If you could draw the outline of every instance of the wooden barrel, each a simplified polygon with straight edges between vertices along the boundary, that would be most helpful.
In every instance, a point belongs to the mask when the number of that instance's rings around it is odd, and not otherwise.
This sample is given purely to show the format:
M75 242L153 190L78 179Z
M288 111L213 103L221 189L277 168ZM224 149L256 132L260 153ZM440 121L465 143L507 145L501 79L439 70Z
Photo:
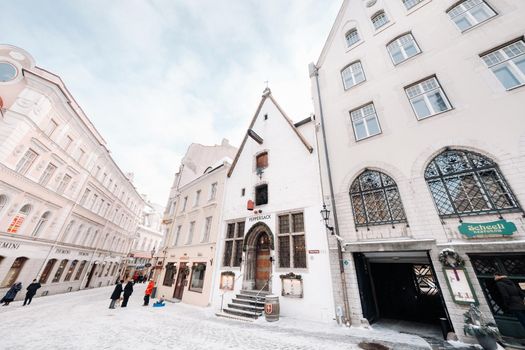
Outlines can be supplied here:
M279 297L275 295L267 295L265 298L265 317L268 322L272 322L280 320L279 319L280 308L279 303Z

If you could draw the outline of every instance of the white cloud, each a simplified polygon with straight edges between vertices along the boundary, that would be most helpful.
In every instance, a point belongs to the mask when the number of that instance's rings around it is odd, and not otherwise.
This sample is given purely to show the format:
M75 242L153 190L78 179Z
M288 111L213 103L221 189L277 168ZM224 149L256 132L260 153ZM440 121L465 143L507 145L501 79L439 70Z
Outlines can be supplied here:
M81 3L59 0L28 4L15 2L7 5L13 15L0 22L0 31L3 41L25 48L35 56L37 64L61 76L77 100L107 141L115 159L124 172L135 172L135 183L140 193L145 193L156 202L165 204L178 163L191 142L208 144L219 143L223 137L238 145L259 101L267 79L275 97L294 121L304 118L312 111L307 63L316 60L332 24L341 1L290 0L285 2L276 0L263 2L239 0L222 1L202 0L181 1L163 0L122 0L112 1L92 0Z

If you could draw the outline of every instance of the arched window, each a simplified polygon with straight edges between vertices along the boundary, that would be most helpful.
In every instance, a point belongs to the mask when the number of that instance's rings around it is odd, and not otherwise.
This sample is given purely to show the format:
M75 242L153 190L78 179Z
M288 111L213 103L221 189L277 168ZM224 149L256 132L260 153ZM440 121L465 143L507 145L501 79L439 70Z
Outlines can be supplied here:
M105 277L109 275L110 270L113 264L113 262L109 262L111 263L109 264L105 274Z
M79 280L82 273L87 262L86 260L83 260L79 266L79 267L75 276L74 280Z
M506 212L518 210L519 206L516 199L501 173L496 163L484 156L473 152L460 150L446 150L433 159L427 167L425 173L425 179L429 187L440 216L445 217L451 217L465 215L474 215Z
M7 206L8 200L7 196L2 194L1 196L0 194L0 214L3 210L6 206Z
M67 242L69 240L69 236L72 228L75 222L74 220L71 220L67 226L64 232L62 242Z
M360 41L360 39L358 31L356 28L354 28L350 30L345 34L345 39L348 47L350 47Z
M354 218L356 226L362 226L390 224L406 222L406 217L397 186L394 180L390 177L378 171L370 170L365 170L352 184L350 190L350 196L354 214Z
M31 236L36 237L38 237L43 229L44 229L46 223L49 219L50 215L50 212L49 211L45 211L47 212L43 213L33 231L31 235Z
M91 234L92 229L90 226L87 231L82 240L81 244L82 246L86 246L86 245L89 241Z
M47 263L42 273L40 278L40 282L41 284L45 284L57 260L55 259L50 259Z
M72 242L73 244L77 244L81 238L83 230L84 230L84 225L82 224L78 226L77 233L74 238L73 236Z
M16 281L24 265L28 259L29 258L23 257L17 257L10 268L5 277L0 288L7 288L12 286Z
M96 247L99 234L99 231L98 230L94 233L92 241L89 244L90 247Z
M19 211L15 217L13 219L7 230L8 233L16 233L18 232L26 217L28 216L32 209L32 206L29 204L25 204Z
M53 283L59 282L62 275L67 265L68 261L67 259L63 259L60 263L58 267L52 282Z
M388 18L385 13L385 12L381 10L372 16L371 20L373 24L375 29L377 30L385 25L389 22Z
M115 274L116 270L116 269L118 266L118 265L116 262L114 266L113 267L113 271L112 269L111 276L113 276Z
M70 265L68 270L64 279L64 282L69 281L70 281L71 278L74 272L75 268L78 263L78 260L73 260Z

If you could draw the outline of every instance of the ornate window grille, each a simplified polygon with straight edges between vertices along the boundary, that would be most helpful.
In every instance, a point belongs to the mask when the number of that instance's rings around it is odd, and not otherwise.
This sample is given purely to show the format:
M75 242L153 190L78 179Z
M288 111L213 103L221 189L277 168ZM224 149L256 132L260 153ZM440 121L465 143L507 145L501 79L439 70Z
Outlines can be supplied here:
M521 210L515 197L496 164L488 158L473 152L458 150L446 150L434 158L428 166L425 172L425 178L441 218L497 213L516 211Z
M376 225L391 224L407 222L406 216L404 210L397 186L394 180L388 176L378 171L366 170L353 182L350 190L350 194L354 215L355 223L357 227Z

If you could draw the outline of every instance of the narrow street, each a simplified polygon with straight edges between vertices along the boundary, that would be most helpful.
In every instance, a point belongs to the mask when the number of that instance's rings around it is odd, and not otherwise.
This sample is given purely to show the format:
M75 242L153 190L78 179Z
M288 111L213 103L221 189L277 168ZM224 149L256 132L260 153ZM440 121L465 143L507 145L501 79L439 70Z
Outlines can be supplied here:
M142 307L142 299L145 285L137 284L127 308L108 309L112 287L108 287L33 299L32 305L23 307L21 302L13 302L9 307L0 307L0 315L3 325L0 329L1 349L151 349L306 349L310 350L325 349L358 349L357 343L370 338L370 342L380 337L387 343L399 340L399 344L392 346L396 349L423 349L426 345L421 338L399 334L387 334L364 330L351 330L331 325L282 318L279 322L269 323L262 319L253 323L217 318L211 309L205 309L179 304L167 303L165 308Z

